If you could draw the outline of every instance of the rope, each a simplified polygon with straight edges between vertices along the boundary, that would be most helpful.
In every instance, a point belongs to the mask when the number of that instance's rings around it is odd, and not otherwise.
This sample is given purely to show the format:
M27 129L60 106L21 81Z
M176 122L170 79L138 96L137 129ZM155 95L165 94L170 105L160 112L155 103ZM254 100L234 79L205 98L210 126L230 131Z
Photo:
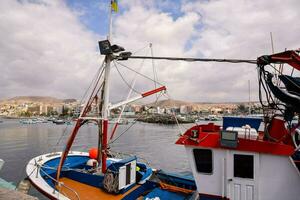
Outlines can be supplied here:
M291 78L286 77L293 85L299 89L300 89L300 87L294 82L292 81L294 80L289 79ZM277 72L281 75L282 75L282 71L276 69L274 66L270 65L270 67L275 68L273 69L277 70ZM293 75L293 71L292 71L291 75ZM294 71L294 68L292 68L293 69Z
M278 70L274 65L258 65L259 87L259 98L260 102L264 109L264 116L269 116L270 113L272 116L272 120L275 116L279 116L276 114L276 110L279 111L284 117L285 110L288 109L287 105L281 103L280 104L278 98L277 100L275 95L273 98L274 93L273 95L271 91L267 84L267 80L271 73L265 70L265 66L269 66L269 67L273 68L274 71L278 73L278 76L282 74L283 70L283 66L280 66ZM266 125L265 126L265 136L269 139L276 142L283 140L286 136L286 135L281 138L277 140L271 137L268 132L268 125L269 121L265 121ZM261 90L263 87L263 91L264 90L267 102L267 105L263 104ZM287 128L290 134L292 133L292 128L290 119L289 121L286 120L287 124L288 124ZM295 87L300 88L295 82L288 77L286 77ZM278 86L280 85L279 80L279 76L277 80L276 78L276 85ZM271 109L272 113L267 112L265 111L270 111Z

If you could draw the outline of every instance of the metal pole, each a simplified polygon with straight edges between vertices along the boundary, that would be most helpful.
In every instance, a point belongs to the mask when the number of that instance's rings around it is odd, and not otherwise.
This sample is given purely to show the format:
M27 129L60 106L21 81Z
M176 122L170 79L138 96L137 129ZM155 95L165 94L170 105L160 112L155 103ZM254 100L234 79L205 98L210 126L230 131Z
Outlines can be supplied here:
M140 56L130 56L127 58L132 59L148 59L165 60L179 61L196 62L221 62L238 63L242 63L257 64L257 60L253 60L239 59L218 59L200 58L196 58L178 57L164 57Z
M103 130L102 135L102 152L101 150L102 158L102 172L105 173L106 171L106 160L107 156L106 154L107 146L108 122L109 111L108 107L109 101L109 81L110 67L111 59L109 54L107 57L106 55L106 62L104 78L104 82L103 101L102 115L103 121L102 120L103 127L102 125Z
M248 98L249 105L249 112L248 110L250 116L251 113L251 109L250 98L251 98L250 93L250 80L248 80L248 87L249 99Z
M108 107L109 103L109 80L111 59L111 55L107 55L105 59L105 65L104 80L103 93L102 100L103 98L102 111L102 119L103 117L102 126L102 135L101 155L102 160L101 158L102 173L106 173L106 161L107 157L106 153L107 149L107 144L108 124L108 119L109 111ZM112 23L112 5L110 1L109 20L109 30L107 38L111 43Z

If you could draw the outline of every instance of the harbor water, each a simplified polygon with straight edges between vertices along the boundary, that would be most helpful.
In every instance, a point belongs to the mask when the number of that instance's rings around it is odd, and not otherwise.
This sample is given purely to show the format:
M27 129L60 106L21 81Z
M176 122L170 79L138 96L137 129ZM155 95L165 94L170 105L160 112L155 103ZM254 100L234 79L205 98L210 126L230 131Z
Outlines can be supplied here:
M0 173L0 177L17 184L21 180L25 177L25 167L27 162L34 157L46 153L57 151L62 151L74 124L64 125L57 125L50 122L46 123L28 124L22 124L17 120L4 120L0 125L0 158L4 160L5 164ZM117 140L110 144L111 150L136 155L138 158L146 160L154 168L174 172L183 172L190 171L189 163L183 146L174 144L177 139L179 134L195 124L173 125L162 125L137 122L133 125L130 123L126 125L120 125L115 134L115 138L119 137ZM87 151L92 147L97 147L97 127L93 124L86 124L80 130L73 144L72 150ZM42 199L46 199L32 187L29 193Z

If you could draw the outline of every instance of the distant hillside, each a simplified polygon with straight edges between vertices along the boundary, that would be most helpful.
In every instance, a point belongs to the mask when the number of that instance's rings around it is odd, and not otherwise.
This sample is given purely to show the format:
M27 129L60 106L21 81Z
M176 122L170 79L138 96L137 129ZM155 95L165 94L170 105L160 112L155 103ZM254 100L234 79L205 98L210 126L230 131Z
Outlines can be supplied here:
M231 105L235 105L249 103L247 102L192 102L176 100L172 100L168 99L169 100L163 100L156 102L151 103L146 105L151 107L152 106L157 106L162 108L167 107L179 107L184 105L187 106L199 107L200 106L207 106L224 105L222 106ZM253 103L258 103L260 102L254 101L250 102Z
M52 97L46 96L17 96L12 98L0 101L1 102L13 102L17 103L30 102L49 103L51 104L60 103L71 103L76 101L76 99L60 99Z
M177 100L173 100L167 99L169 100L162 100L155 103L146 104L148 105L146 106L151 106L166 107L179 107L183 105L194 105L194 103L190 102L183 101Z
M72 103L78 101L75 99L63 99L63 102L66 103Z

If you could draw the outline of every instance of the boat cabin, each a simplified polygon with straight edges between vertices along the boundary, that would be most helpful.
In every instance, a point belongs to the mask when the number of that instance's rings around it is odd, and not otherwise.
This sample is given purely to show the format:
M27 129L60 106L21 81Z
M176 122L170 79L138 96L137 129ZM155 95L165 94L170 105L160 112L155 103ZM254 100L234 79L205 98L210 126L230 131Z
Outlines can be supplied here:
M271 200L277 199L294 200L296 197L300 197L300 191L298 188L300 184L300 174L294 162L291 157L294 153L294 147L287 144L275 142L265 141L262 132L258 131L261 119L245 118L233 119L235 118L224 118L223 127L210 123L207 125L198 125L191 128L184 133L178 140L176 144L184 145L200 196L200 199L221 199L244 200L258 200L256 199ZM281 118L276 120L280 125Z

